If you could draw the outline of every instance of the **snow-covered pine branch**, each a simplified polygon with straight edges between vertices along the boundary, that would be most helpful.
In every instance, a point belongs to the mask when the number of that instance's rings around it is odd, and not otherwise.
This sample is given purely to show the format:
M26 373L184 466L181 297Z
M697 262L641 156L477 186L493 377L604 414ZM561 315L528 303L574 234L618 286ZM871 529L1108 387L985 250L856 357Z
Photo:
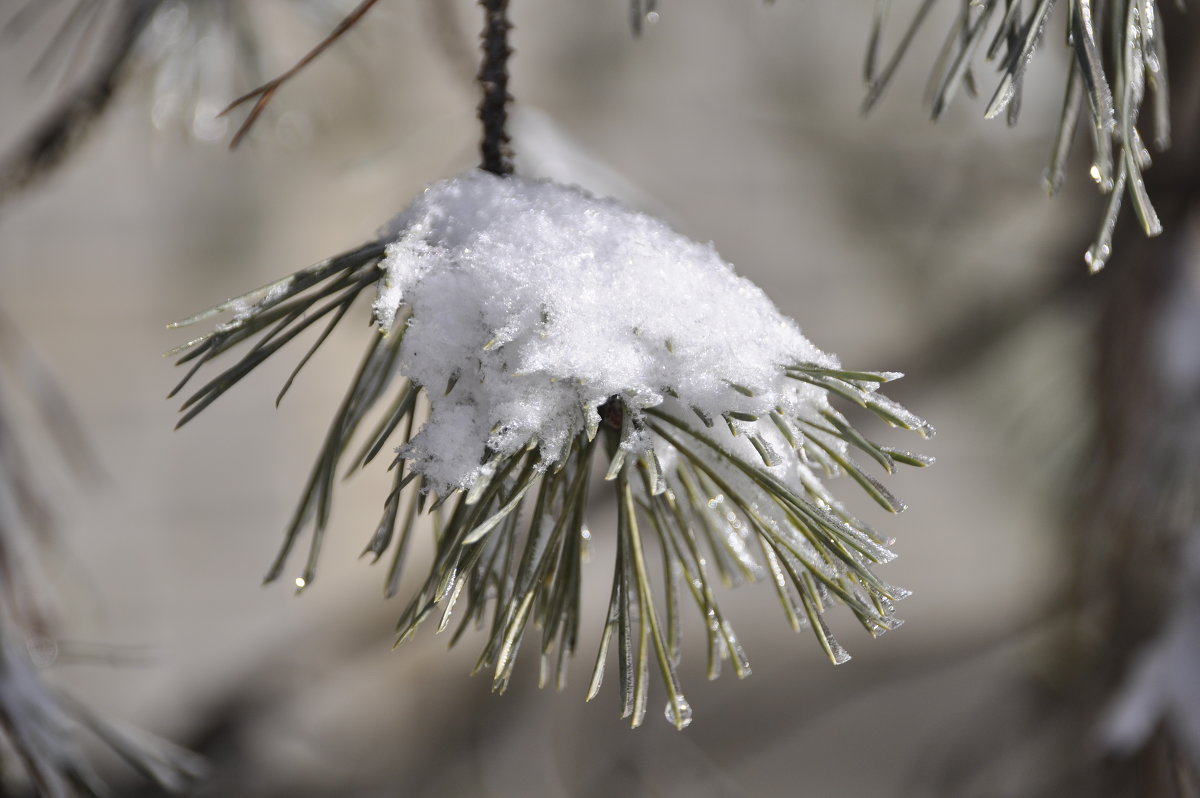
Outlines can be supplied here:
M401 639L437 611L443 630L457 610L463 630L474 620L491 630L478 666L493 670L495 688L504 689L530 620L542 630L543 681L561 684L577 639L590 477L600 473L614 485L619 512L612 594L588 697L600 688L609 642L616 633L623 714L639 724L644 714L651 649L670 697L666 715L679 728L691 719L674 670L680 655L677 591L690 595L707 624L711 676L727 658L739 676L749 673L748 662L714 595L715 581L767 578L774 584L791 626L809 625L833 663L849 658L821 616L832 601L845 604L872 635L898 626L892 603L908 593L879 579L870 568L894 557L885 540L856 518L825 486L825 478L846 473L889 512L904 506L853 459L863 455L888 472L898 463L923 466L929 459L870 442L830 402L831 397L867 408L891 425L932 434L929 424L876 391L899 374L849 371L810 343L761 291L707 246L683 237L658 220L573 187L475 171L431 186L375 242L213 309L235 312L233 320L179 350L201 363L258 334L252 350L185 402L185 422L305 327L327 316L334 327L366 286L379 282L374 312L378 330L337 414L269 579L278 577L303 527L314 526L308 561L296 584L311 585L330 512L334 478L356 431L375 407L385 408L350 466L366 465L383 451L393 452L394 487L366 551L376 558L392 551L387 591L394 594L415 522L423 510L434 516L439 531L433 565L399 622ZM667 561L667 585L653 587L644 553L653 544ZM657 588L671 593L665 620L655 610Z

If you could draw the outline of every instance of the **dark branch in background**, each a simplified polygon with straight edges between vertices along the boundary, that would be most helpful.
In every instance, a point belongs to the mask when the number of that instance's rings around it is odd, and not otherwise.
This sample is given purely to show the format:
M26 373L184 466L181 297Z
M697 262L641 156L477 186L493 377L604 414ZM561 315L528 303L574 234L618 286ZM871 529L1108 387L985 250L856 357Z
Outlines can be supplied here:
M48 112L7 156L0 159L0 202L46 176L62 163L73 148L82 141L92 122L100 116L114 97L137 40L161 0L130 0L121 5L109 38L98 61L88 72L87 78Z
M500 176L511 175L513 170L509 135L506 130L507 120L507 103L512 99L508 92L508 59L512 52L508 44L508 33L511 27L507 14L508 0L479 0L485 11L485 25L483 35L483 59L478 77L484 95L479 108L479 118L483 126L483 138L481 143L482 169Z
M1193 694L1164 693L1157 706L1141 696L1139 708L1153 723L1114 741L1115 708L1124 708L1147 660L1161 664L1157 684L1190 684L1196 667L1189 648L1172 645L1184 655L1163 659L1160 644L1197 586L1186 554L1196 543L1200 520L1195 483L1200 472L1200 395L1192 371L1178 371L1181 358L1187 369L1195 370L1194 346L1175 352L1171 337L1182 332L1185 345L1200 317L1194 290L1196 275L1194 228L1200 213L1200 156L1193 147L1174 147L1147 176L1147 188L1156 198L1166 232L1158 238L1136 240L1114 255L1105 275L1089 279L1088 305L1094 309L1091 378L1095 417L1090 442L1067 496L1071 516L1064 531L1064 560L1072 565L1051 605L1066 611L1065 623L1049 639L1041 666L1029 680L1027 706L1009 721L997 723L992 713L977 746L950 754L965 765L948 774L939 796L993 795L996 783L1005 783L1009 794L1046 798L1068 794L1112 798L1181 798L1200 794L1200 754L1182 722L1194 722ZM1167 48L1178 55L1172 121L1178 142L1195 141L1200 132L1200 94L1178 89L1200 80L1200 56L1193 45L1200 33L1197 17L1180 15L1167 33ZM1031 767L1028 753L1036 745L1044 754L1041 767ZM1135 220L1126 217L1120 224L1131 233ZM1007 708L1020 696L1004 696Z
M364 0L336 26L334 30L284 73L235 100L218 115L223 116L238 107L256 98L256 102L245 120L236 132L230 143L231 150L237 146L255 123L282 85L297 74L354 26L379 0Z

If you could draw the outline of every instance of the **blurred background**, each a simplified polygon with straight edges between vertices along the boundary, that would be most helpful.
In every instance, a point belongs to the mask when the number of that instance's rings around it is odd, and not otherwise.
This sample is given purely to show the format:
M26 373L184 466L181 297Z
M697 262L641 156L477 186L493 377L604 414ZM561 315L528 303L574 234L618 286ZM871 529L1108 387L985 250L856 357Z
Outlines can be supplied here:
M163 398L181 374L162 353L190 337L164 325L368 240L423 187L477 163L475 49L481 14L470 0L388 0L281 92L237 151L226 146L243 113L214 118L228 101L293 64L353 3L270 0L241 4L233 36L222 34L221 3L166 2L111 103L60 167L0 203L0 312L55 375L81 423L64 456L37 419L37 395L5 373L30 465L47 499L55 530L36 557L51 624L36 640L44 677L100 712L203 753L211 769L197 796L643 795L676 796L1035 794L1017 785L1040 765L1038 690L1058 682L1068 637L1059 624L1077 574L1075 531L1099 408L1095 371L1103 279L1087 282L1082 256L1099 224L1101 204L1081 145L1062 196L1048 200L1041 183L1061 105L1066 54L1056 28L1028 71L1020 125L982 120L983 100L963 97L936 126L922 100L929 68L957 7L939 6L878 108L860 115L869 3L661 1L658 20L634 38L625 1L513 0L512 127L518 170L617 196L716 248L847 367L907 372L891 394L934 423L939 435L921 446L938 464L888 481L911 508L899 517L874 516L865 495L852 506L898 541L882 578L915 591L899 608L903 629L871 641L847 613L833 613L834 630L855 658L833 668L808 636L790 633L768 585L743 586L721 597L754 665L751 678L705 681L701 629L694 625L680 675L697 719L681 733L654 715L636 732L620 720L614 684L588 705L582 701L608 589L613 508L596 504L580 653L564 693L536 690L536 661L522 660L507 695L468 675L483 638L469 635L453 650L429 629L392 651L392 630L404 600L382 600L384 570L359 559L389 486L381 466L342 485L318 582L298 597L287 580L261 587L318 446L367 340L368 303L313 359L278 410L273 397L305 347L295 343L178 433L176 403ZM7 152L103 55L105 9L72 54L43 56L73 3L50 3L0 40L0 153ZM97 749L101 769L120 796L157 792ZM1116 249L1137 252L1141 234L1122 228ZM429 542L421 540L406 584L415 585ZM26 4L4 0L0 26ZM98 465L78 474L82 446ZM1079 750L1099 746L1083 732Z

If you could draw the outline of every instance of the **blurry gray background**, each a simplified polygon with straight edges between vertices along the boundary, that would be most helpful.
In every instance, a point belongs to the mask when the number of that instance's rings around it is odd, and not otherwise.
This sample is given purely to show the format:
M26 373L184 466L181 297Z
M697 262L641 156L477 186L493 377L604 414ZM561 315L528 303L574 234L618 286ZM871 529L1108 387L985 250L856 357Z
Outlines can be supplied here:
M380 467L344 484L318 582L297 598L288 583L260 586L331 414L366 342L367 306L314 358L277 411L272 399L304 346L294 345L176 434L176 402L162 399L180 373L161 354L188 337L163 325L366 240L423 187L476 163L474 50L479 13L469 0L385 0L351 34L283 90L241 149L227 151L228 125L168 117L154 68L145 64L71 161L48 181L0 207L0 306L51 365L75 406L105 474L91 483L71 477L44 451L60 537L43 559L47 592L56 598L60 655L47 674L102 711L204 751L215 770L201 795L914 796L987 749L1003 686L1040 668L1033 632L1061 573L1059 508L1085 423L1083 321L1064 306L1025 303L1081 261L1100 203L1077 160L1064 196L1050 201L1039 184L1062 97L1058 40L1034 59L1019 127L982 121L982 101L964 99L934 127L920 98L944 25L931 24L879 108L862 118L861 64L871 11L867 2L662 0L660 20L634 40L624 0L513 0L514 143L520 169L618 195L716 248L848 367L907 371L893 393L940 430L923 448L938 465L888 481L912 509L894 519L872 516L865 496L854 505L899 541L882 577L915 591L899 608L905 627L872 642L846 613L834 613L835 632L855 658L833 668L808 636L789 633L769 586L745 586L722 597L754 665L752 678L705 681L700 630L694 627L681 675L697 720L677 733L656 712L635 732L620 721L614 684L589 705L582 701L608 588L607 507L598 506L591 524L598 542L584 586L593 595L572 680L564 694L536 690L536 661L523 660L508 695L492 696L488 678L467 676L481 640L470 635L453 651L429 629L393 652L391 630L403 600L381 601L384 570L358 560L388 487ZM13 142L54 91L54 74L26 75L53 30L49 21L0 46L0 149ZM327 30L280 2L263 3L259 25L265 77L285 69ZM962 333L998 307L1031 307L988 347ZM253 85L237 74L212 90L219 105ZM181 45L145 59L189 54Z

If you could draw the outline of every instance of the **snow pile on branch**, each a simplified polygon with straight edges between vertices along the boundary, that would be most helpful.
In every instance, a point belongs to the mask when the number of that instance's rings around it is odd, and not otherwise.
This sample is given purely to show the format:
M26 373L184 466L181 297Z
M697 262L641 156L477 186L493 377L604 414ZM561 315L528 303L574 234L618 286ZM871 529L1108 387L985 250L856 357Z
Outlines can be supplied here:
M400 236L388 247L375 315L384 330L406 317L399 370L427 390L432 417L401 454L439 490L471 487L487 454L511 455L536 440L544 463L558 462L577 433L600 424L599 409L613 396L635 415L673 395L703 418L767 416L771 412L817 419L828 407L825 391L786 376L785 367L802 362L837 369L837 359L813 347L791 320L781 315L763 292L722 260L711 244L694 243L656 219L570 186L474 172L430 186L392 225ZM624 442L635 454L650 445L645 435Z

